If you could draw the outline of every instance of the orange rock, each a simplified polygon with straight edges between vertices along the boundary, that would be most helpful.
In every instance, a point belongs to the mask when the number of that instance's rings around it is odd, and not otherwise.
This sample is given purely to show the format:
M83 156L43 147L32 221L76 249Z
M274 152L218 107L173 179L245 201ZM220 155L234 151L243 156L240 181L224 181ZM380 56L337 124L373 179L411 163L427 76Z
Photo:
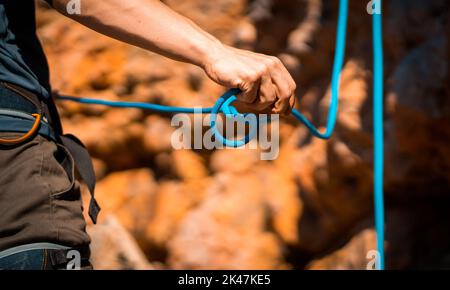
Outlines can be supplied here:
M274 231L284 243L291 245L297 245L299 241L299 227L298 222L301 218L303 205L300 197L299 190L293 177L286 175L276 167L272 166L260 166L257 170L262 186L268 209L270 210L269 219Z
M91 252L91 256L90 260L95 270L131 270L129 269L142 270L146 269L149 270L154 268L148 261L144 254L139 247L134 239L113 215L109 215L103 219L102 222L94 226L89 226L87 230L91 238L91 242L90 246Z
M282 256L281 244L277 237L266 228L267 213L261 180L256 174L244 174L236 175L228 173L224 173L216 176L212 185L207 191L204 201L188 213L178 227L173 237L168 243L169 257L169 265L174 268L207 269L270 269L284 267ZM186 247L190 249L186 252Z
M99 180L104 177L107 171L107 165L101 160L96 158L92 158L92 161L93 165L97 180Z
M153 209L153 213L146 229L146 235L148 242L158 247L166 247L166 244L172 236L179 224L190 210L202 200L205 194L205 191L211 184L210 180L192 180L185 183L173 182L165 182L161 183L152 204ZM152 255L152 250L150 249L148 254Z
M203 178L207 177L208 173L207 169L200 155L196 154L191 150L176 150L172 152L173 160L173 164L174 170L177 176L183 179Z
M252 166L256 165L260 158L258 150L243 149L239 149L225 148L227 149L219 150L215 151L211 157L211 161L210 165L213 171L218 172L236 172L234 173L245 172L251 170Z
M353 237L345 246L322 258L312 261L307 267L307 269L314 270L326 270L324 269L333 270L356 270L375 269L372 267L376 253L376 243L375 245L376 235L374 229L365 229Z
M145 129L143 137L144 139L144 147L147 152L154 153L158 153L166 151L170 151L172 149L171 140L171 136L174 129L170 124L168 120L156 115L153 115L146 118L145 123Z
M297 252L306 253L315 259L308 268L364 268L364 251L369 248L368 238L374 233L359 232L343 249L335 251L336 241L349 237L355 224L372 214L372 172L371 57L369 53L371 26L364 12L366 1L351 1L347 57L341 79L339 110L335 133L329 141L316 140L302 125L290 118L282 118L280 129L280 154L277 160L260 162L259 150L174 151L170 143L173 130L169 116L160 116L149 112L58 102L66 132L75 134L83 141L94 158L95 171L100 179L97 195L104 210L99 217L101 223L104 214L113 213L135 238L147 256L173 268L285 268L287 259L293 261ZM449 192L449 113L445 27L446 1L397 1L386 6L392 16L385 24L386 72L386 143L385 148L387 165L385 174L387 201L394 199L399 207L408 208L408 202L421 203L423 195L432 204L428 213L435 213L436 204L449 204L442 198ZM116 41L93 32L51 10L39 9L38 14L39 33L50 64L52 87L64 93L110 100L138 101L181 106L211 106L224 89L208 79L201 70ZM235 43L280 57L297 82L298 107L313 123L323 126L326 120L334 44L337 1L309 1L309 13L295 1L193 0L167 0L167 4L190 18L228 44ZM391 232L403 231L390 255L392 264L399 268L411 267L417 260L446 264L448 222L444 211L427 223L441 223L439 229L426 227L422 210L415 210L392 226ZM420 239L423 229L429 230L429 256L413 247ZM105 258L104 268L135 267L118 263L115 250L112 258ZM114 237L109 235L104 244L116 249ZM325 11L327 21L317 22L317 16ZM420 226L403 227L415 218ZM98 230L104 233L115 227L108 227ZM331 252L324 260L317 257ZM85 209L89 199L85 194ZM404 240L411 241L406 248Z
M116 215L121 224L137 239L140 244L145 244L145 230L149 221L153 214L153 202L157 189L157 185L150 170L146 169L137 169L122 172L114 173L108 175L98 183L96 191L96 198L102 209L99 219L100 221L110 213Z

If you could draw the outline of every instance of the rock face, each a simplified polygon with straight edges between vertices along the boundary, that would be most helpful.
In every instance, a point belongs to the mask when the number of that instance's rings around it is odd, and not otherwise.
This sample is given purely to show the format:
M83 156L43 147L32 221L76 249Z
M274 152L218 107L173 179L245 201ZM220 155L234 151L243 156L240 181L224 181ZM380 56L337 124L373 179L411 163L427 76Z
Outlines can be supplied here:
M366 1L350 1L350 8L346 60L341 79L339 114L334 135L328 142L313 138L303 126L289 118L280 121L280 149L278 159L271 161L260 161L261 149L173 150L170 137L176 128L171 125L171 117L134 109L118 109L58 102L65 130L78 136L86 145L92 156L99 181L96 194L103 209L98 226L90 226L94 267L108 269L178 268L189 269L366 269L375 247L375 234L372 227L372 98L371 19L366 13ZM396 269L450 267L450 222L448 212L450 196L450 106L448 72L447 1L393 0L384 2L384 38L386 63L385 122L386 267ZM211 106L223 90L207 78L201 70L186 64L178 63L94 33L42 6L38 11L38 31L49 59L53 88L63 93L113 100L137 101L180 106ZM337 15L337 1L307 0L303 1L243 0L165 0L166 3L230 45L279 56L298 83L298 108L317 125L326 124Z
M366 229L361 232L353 236L351 240L342 248L325 257L314 260L308 264L307 269L314 270L322 269L345 270L359 269L360 270L371 269L369 270L377 269L371 265L375 265L377 254L374 252L376 235L373 229Z
M95 226L91 226L88 228L88 232L92 239L91 248L91 262L94 268L100 270L113 270L120 269L127 270L134 269L136 270L155 269L147 260L144 254L127 230L123 228L114 216L109 216L100 223Z
M282 242L295 242L295 225L289 222L297 219L300 213L301 205L296 195L296 188L292 181L281 176L271 168L258 168L255 172L243 173L222 172L217 174L205 193L204 201L186 215L168 245L169 249L169 262L174 268L215 269L276 269L286 267L282 254Z

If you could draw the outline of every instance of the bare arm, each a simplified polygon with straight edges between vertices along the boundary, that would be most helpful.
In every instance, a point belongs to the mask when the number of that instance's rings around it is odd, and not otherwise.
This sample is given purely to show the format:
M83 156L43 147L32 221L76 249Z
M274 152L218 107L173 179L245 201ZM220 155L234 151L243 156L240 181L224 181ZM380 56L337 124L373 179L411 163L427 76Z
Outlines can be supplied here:
M217 39L200 28L190 20L175 12L158 0L110 0L106 1L92 0L80 0L81 14L68 15L66 7L69 0L53 0L53 6L61 13L98 32L147 50L155 52L173 59L193 64L203 68L212 80L226 87L239 87L244 92L237 98L250 110L262 111L269 108L275 113L289 113L293 104L292 97L296 85L283 65L277 58L234 48L224 45Z

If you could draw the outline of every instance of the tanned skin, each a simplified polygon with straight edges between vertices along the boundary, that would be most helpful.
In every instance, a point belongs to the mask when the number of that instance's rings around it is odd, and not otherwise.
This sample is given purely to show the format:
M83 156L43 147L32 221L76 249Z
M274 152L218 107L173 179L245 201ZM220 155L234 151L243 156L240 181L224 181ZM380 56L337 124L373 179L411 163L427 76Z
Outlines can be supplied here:
M172 10L164 4L156 0L81 0L81 15L74 14L68 15L66 7L70 0L53 0L53 5L59 12L88 27L100 33L135 46L163 55L172 59L192 64L202 68L211 79L222 86L241 89L242 93L237 96L238 101L237 107L246 111L255 112L269 112L285 115L289 114L294 104L294 92L297 86L288 71L278 58L245 50L237 49L223 44L216 38L203 30L190 20Z

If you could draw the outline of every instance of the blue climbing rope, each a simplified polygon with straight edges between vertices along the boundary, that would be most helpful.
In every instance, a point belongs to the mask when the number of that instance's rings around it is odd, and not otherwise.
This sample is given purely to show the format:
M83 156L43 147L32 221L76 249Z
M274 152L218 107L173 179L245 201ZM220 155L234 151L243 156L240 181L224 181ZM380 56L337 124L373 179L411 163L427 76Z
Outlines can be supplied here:
M374 76L374 101L373 105L374 113L374 190L375 212L375 225L377 236L377 247L379 255L378 269L384 269L384 216L383 193L383 59L382 36L382 22L380 14L373 14ZM227 117L244 117L248 114L239 114L232 105L240 91L239 89L230 89L218 98L213 107L201 108L192 108L160 105L156 104L136 102L111 101L88 98L78 98L60 95L57 99L72 101L85 104L92 104L123 108L134 108L150 110L165 113L200 113L211 114L210 126L216 139L227 147L240 147L248 143L256 134L256 130L252 131L241 140L228 140L222 136L216 127L217 115L222 113ZM341 73L345 57L346 35L348 12L348 0L340 0L336 38L336 44L331 83L331 94L325 131L321 132L303 115L296 109L292 109L292 115L309 129L314 136L323 139L329 139L333 132L337 119L339 86Z
M346 33L348 13L348 0L341 0L339 3L339 8L336 39L336 44L333 67L331 83L331 97L329 107L327 123L325 132L321 133L314 125L299 112L294 109L291 113L309 129L312 134L317 137L323 139L329 139L333 132L337 118L338 104L339 85L341 73L345 57Z
M381 7L381 0L379 2L379 14L375 13L373 15L373 58L374 74L373 85L373 113L374 147L374 200L375 226L377 238L377 248L379 256L378 269L383 270L384 268L384 206L383 181L384 159L384 150L383 121L383 93L384 89L383 78L383 62L384 64L383 55L382 22Z
M248 143L255 135L251 132L241 140L229 140L223 137L216 128L217 114L223 113L228 117L236 117L236 115L244 116L246 115L239 114L232 104L237 99L236 96L240 93L240 89L231 89L220 96L213 107L203 108L191 108L161 105L148 103L134 102L111 101L89 98L78 98L67 96L58 96L58 99L72 101L87 104L103 105L113 107L145 109L165 113L211 113L210 125L213 130L213 135L226 146L231 147L240 147ZM348 0L339 0L339 14L337 26L336 41L336 45L332 75L331 86L331 95L326 128L322 134L305 116L295 109L292 110L292 115L309 129L314 136L323 139L329 139L333 132L337 118L339 85L341 73L345 57L346 35L348 12Z

